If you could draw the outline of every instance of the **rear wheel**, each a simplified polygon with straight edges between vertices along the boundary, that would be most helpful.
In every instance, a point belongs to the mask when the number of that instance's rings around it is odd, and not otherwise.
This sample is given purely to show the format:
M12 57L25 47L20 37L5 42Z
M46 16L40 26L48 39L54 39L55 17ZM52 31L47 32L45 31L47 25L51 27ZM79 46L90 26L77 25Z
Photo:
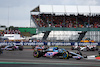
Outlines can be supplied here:
M33 55L36 59L37 58L41 57L40 52L36 50L33 51Z
M88 46L87 48L86 48L88 52L89 50Z
M80 51L80 47L77 47L77 50Z
M71 47L71 50L74 50L74 47Z
M21 46L19 46L19 50L22 51L23 49L23 47Z
M12 47L13 52L15 49L15 47Z

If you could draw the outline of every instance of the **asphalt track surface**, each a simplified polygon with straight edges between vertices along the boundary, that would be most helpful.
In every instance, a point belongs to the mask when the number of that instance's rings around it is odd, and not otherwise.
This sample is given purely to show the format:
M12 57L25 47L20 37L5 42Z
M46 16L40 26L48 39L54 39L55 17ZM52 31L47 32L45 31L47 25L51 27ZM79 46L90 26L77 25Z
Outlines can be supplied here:
M64 59L60 58L61 59L57 58L50 58L46 57L34 58L33 55L33 50L31 49L25 49L22 51L16 51L18 50L14 51L4 51L3 54L0 55L0 67L60 67L64 66L69 67L100 67L100 61L93 60L89 60L85 59L77 60L72 58L68 59ZM96 51L89 51L87 52L82 52L83 54L90 55L96 55L99 53ZM68 47L66 50L70 50ZM76 50L72 51L75 52L75 51Z

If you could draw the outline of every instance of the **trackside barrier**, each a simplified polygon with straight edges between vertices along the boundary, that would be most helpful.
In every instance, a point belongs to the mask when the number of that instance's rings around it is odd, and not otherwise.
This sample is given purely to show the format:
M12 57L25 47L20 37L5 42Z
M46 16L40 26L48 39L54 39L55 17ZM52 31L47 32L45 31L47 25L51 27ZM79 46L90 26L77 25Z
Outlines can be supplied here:
M76 42L0 42L0 45L12 45L10 44L15 45L21 45L19 44L27 46L28 44L29 46L36 45L45 45L52 46L50 45L55 46L65 46L78 45L84 45L82 46L87 45L96 45L100 46L100 42L92 43L88 43Z

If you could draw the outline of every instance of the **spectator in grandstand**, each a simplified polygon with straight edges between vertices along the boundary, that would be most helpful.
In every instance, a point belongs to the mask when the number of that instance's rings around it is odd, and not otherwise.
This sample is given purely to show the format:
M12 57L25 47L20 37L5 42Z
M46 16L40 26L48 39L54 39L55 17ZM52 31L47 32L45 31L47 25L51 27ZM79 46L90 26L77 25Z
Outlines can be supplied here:
M44 27L64 27L73 28L71 27L75 28L79 27L80 28L85 28L83 27L92 28L100 28L100 22L99 24L100 21L98 17L99 16L90 16L92 17L82 15L78 15L76 20L76 16L72 15L68 16L66 14L65 18L64 15L55 15L51 16L53 15L41 14L40 17L37 15L33 15L34 18L36 23L39 25L37 26Z
M5 30L0 32L0 33L2 37L4 34L21 34L19 30Z

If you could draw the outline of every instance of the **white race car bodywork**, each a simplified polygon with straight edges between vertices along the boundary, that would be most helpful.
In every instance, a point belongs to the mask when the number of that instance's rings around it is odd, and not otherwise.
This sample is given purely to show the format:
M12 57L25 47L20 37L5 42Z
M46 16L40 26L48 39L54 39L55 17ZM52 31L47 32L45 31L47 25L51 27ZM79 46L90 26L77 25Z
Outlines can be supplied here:
M85 51L86 49L86 47L80 47L81 52L82 51Z

